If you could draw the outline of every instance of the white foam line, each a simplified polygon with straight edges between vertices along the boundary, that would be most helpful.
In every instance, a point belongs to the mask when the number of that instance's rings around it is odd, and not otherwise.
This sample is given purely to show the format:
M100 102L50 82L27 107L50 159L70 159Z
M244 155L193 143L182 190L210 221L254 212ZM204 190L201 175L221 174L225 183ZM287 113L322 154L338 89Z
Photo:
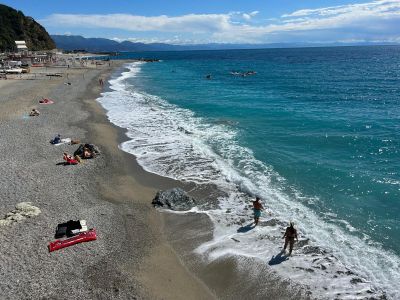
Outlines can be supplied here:
M287 220L295 220L301 236L307 238L295 252L289 263L271 266L277 273L296 282L308 285L316 294L341 299L360 299L379 295L379 289L385 292L390 299L400 298L400 264L399 257L377 245L369 245L370 240L361 239L331 222L324 222L324 218L301 203L305 201L315 201L319 199L307 199L298 191L294 191L294 196L285 195L285 180L270 167L255 159L252 151L237 144L236 139L237 132L229 126L220 124L208 124L189 111L170 104L161 98L136 91L130 78L137 76L140 71L141 64L135 63L127 66L128 70L119 77L110 81L112 91L103 93L99 101L108 111L107 115L114 124L128 129L127 135L131 139L121 145L121 149L136 156L139 162L145 170L164 176L199 183L215 183L230 196L219 199L220 209L203 211L208 214L215 225L213 240L200 246L196 251L211 260L228 255L239 255L267 260L280 251L282 244L281 235ZM238 233L237 229L244 220L248 223L252 216L246 193L261 194L266 203L273 211L273 217L261 218L265 225L245 233ZM345 220L335 220L346 224L349 231L356 230ZM241 241L235 243L232 238Z

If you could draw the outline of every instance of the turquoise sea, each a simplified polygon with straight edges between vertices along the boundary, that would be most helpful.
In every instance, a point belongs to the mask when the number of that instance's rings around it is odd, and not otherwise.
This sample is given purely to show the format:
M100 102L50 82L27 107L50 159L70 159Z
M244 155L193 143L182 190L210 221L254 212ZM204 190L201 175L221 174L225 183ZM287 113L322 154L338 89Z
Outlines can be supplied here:
M202 247L198 252L212 259L224 255L244 255L266 260L281 247L281 240L274 242L289 220L294 220L304 241L296 255L290 258L299 269L315 264L311 257L323 260L333 256L336 262L329 262L333 274L316 273L316 278L309 274L294 275L288 264L276 266L277 273L310 286L317 285L318 277L325 276L328 287L328 298L355 291L361 299L368 294L366 290L384 292L389 299L400 298L400 85L400 46L374 46L370 47L348 47L180 52L128 53L123 57L136 58L160 58L160 62L131 64L111 81L111 91L104 93L100 101L107 110L111 121L128 130L129 140L120 147L135 155L146 170L165 176L201 184L214 183L230 195L224 199L217 199L220 209L197 208L214 219L226 219L216 226L213 244ZM231 226L237 218L252 215L245 208L254 195L261 196L265 206L271 210L273 216L263 215L266 221L274 219L277 225L273 228L266 226L244 233L238 233ZM342 281L335 283L334 275L349 270L359 277L363 281L357 285ZM230 245L227 239L233 236L244 241L247 245ZM310 247L319 248L311 254L307 252ZM243 76L250 70L257 73Z

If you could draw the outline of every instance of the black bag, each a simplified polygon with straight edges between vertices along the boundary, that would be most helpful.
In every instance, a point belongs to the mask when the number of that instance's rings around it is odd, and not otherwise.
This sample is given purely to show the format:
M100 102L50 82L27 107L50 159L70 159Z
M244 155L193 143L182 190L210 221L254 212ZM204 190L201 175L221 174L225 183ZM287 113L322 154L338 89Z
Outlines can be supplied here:
M59 224L57 226L55 237L56 238L61 238L65 236L70 237L74 236L74 234L72 232L72 230L78 229L82 229L79 219L78 221L69 220L68 222Z

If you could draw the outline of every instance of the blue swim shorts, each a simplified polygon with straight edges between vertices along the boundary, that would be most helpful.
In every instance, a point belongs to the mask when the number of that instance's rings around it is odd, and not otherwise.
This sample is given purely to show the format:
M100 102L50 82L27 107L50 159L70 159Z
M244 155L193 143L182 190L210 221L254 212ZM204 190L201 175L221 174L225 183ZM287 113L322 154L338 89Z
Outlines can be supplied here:
M261 210L254 209L254 217L259 218L261 215Z

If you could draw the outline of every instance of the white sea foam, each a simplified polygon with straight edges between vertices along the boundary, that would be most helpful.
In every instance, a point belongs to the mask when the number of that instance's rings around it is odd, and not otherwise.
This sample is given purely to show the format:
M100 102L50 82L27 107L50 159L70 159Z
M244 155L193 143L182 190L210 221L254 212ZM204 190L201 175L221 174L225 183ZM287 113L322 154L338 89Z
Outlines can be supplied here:
M239 145L236 138L238 133L228 124L211 124L196 116L191 111L177 107L158 97L135 90L132 81L126 79L135 77L140 72L141 62L127 65L128 70L119 77L110 81L111 91L103 93L99 101L106 108L108 117L114 124L127 129L129 140L120 146L124 151L134 154L145 170L164 176L200 184L215 183L230 196L226 198L219 198L219 209L202 211L202 207L195 210L208 214L215 225L213 240L201 245L196 251L211 260L230 255L251 257L271 264L271 269L284 278L289 278L295 283L305 284L319 297L325 297L331 299L364 299L371 296L378 297L383 290L390 299L400 299L400 260L398 256L382 248L367 237L359 238L351 233L357 230L344 220L339 220L332 214L319 215L305 205L319 199L305 199L298 190L288 194L285 180L270 167L255 158L251 150ZM301 236L300 242L288 262L277 264L271 258L280 252L282 245L282 235L288 220L294 220ZM267 214L262 217L260 226L249 231L244 225L251 223L252 211L249 205L249 193L261 195L271 212L271 217ZM345 223L345 230L339 223Z

